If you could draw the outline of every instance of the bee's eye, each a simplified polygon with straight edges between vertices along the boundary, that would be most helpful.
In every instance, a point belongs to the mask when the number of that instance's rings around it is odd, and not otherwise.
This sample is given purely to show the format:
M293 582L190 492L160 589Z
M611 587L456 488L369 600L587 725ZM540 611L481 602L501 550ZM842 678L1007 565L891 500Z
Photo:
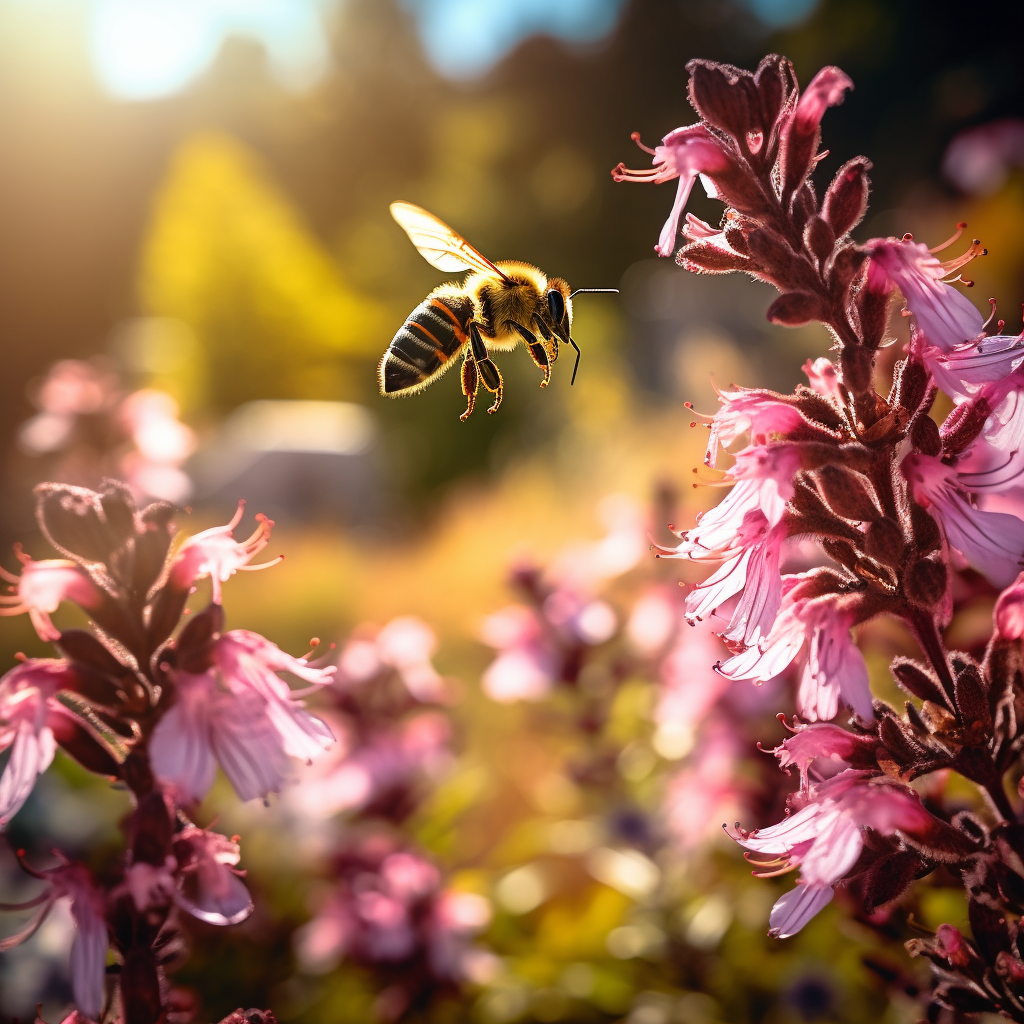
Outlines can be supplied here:
M556 326L561 324L565 314L565 304L563 295L558 289L550 289L547 293L547 300L551 316Z

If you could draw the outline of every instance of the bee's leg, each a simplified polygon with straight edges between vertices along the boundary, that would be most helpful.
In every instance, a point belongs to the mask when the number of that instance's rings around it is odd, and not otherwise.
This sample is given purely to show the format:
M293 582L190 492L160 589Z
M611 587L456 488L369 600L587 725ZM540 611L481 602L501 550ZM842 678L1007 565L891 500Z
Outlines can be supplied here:
M500 372L489 356L481 335L478 324L474 321L469 324L472 355L481 381L488 390L495 394L495 400L492 406L488 408L488 413L492 414L497 411L501 403L503 395L503 382Z
M536 336L520 324L514 321L510 321L511 326L519 333L526 343L529 352L534 362L543 371L544 376L540 386L545 388L550 380L551 369L547 352L543 344L539 342Z
M538 316L534 320L534 324L538 332L550 346L549 357L549 363L553 363L557 360L558 354L558 338L550 332L542 320Z
M479 381L476 363L467 349L461 369L461 379L462 391L467 399L467 408L459 417L464 423L473 412Z

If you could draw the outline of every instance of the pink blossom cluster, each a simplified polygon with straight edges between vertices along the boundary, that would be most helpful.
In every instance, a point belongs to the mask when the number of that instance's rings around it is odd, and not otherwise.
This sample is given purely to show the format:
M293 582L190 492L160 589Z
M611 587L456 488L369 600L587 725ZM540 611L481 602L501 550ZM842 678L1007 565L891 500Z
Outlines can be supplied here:
M39 411L20 428L19 441L25 453L47 459L50 478L95 487L109 474L126 481L136 500L155 499L178 503L190 498L193 483L181 466L197 446L193 430L179 420L179 405L169 393L154 388L126 391L117 372L103 360L63 359L54 364L30 397Z
M55 851L56 863L37 868L19 854L26 875L43 886L33 897L3 909L35 912L24 926L0 943L2 950L29 939L58 900L68 900L75 929L70 965L77 1022L117 1019L143 1023L174 1019L178 997L168 975L169 954L189 917L222 927L244 921L254 909L240 864L239 841L195 824L219 767L242 800L266 799L286 786L296 762L316 759L335 742L327 724L305 708L305 696L329 685L336 671L287 654L266 638L245 630L223 629L222 585L268 544L272 523L260 516L255 533L244 542L233 538L243 508L230 523L176 543L172 508L157 504L138 509L126 487L109 482L101 492L51 483L36 489L40 530L63 557L36 561L21 553L21 572L6 574L12 592L3 599L3 614L28 614L41 640L56 645L58 658L26 658L0 679L0 750L10 751L0 781L0 829L16 816L59 749L90 771L126 789L132 806L123 823L123 855L97 879L86 866ZM60 628L53 619L65 602L75 603L88 614L92 629ZM211 580L212 601L192 615L185 606L206 577ZM283 675L302 681L304 689L293 689Z
M827 108L841 102L853 83L838 68L824 68L801 93L789 61L770 55L753 73L708 61L690 61L690 98L700 120L666 135L647 172L615 168L615 180L678 183L676 198L655 250L695 273L747 272L779 289L767 317L780 325L825 324L835 344L833 358L807 361L808 384L787 395L741 386L718 392L719 409L708 419L707 467L732 486L724 500L658 553L714 567L684 601L689 621L709 624L730 648L714 667L724 680L764 683L791 672L797 675L795 733L775 750L783 769L798 768L802 781L784 821L770 827L730 831L764 875L798 870L797 885L777 902L769 920L773 935L797 933L842 887L867 914L901 896L915 879L941 864L961 875L968 898L974 941L949 931L909 946L937 963L936 1003L958 1010L985 1010L1024 1020L1024 957L1018 944L1024 826L1004 784L1008 771L1020 774L1024 533L1021 502L1024 335L1010 336L984 318L962 291L962 268L983 251L976 239L962 256L944 261L910 236L853 241L850 234L866 212L870 163L860 156L842 166L820 198L810 177L820 157L820 123ZM922 659L899 658L890 666L894 680L912 699L902 711L874 697L856 633L880 615L899 619L916 638ZM943 636L966 580L975 592L996 595L995 629L984 652L953 651ZM922 798L913 784L917 777L951 769L978 786L978 805L969 810ZM876 357L891 342L890 311L902 300L910 335L887 396L876 391ZM717 228L683 211L696 178L726 207ZM787 571L788 553L811 542L820 552L818 565L800 573Z

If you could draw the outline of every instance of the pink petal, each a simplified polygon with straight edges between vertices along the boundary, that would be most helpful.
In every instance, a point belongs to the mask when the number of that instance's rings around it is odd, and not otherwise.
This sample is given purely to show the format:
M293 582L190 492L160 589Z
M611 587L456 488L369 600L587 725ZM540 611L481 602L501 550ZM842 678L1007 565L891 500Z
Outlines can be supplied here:
M799 883L793 889L783 895L774 905L769 919L770 935L780 938L788 938L800 931L812 918L832 900L835 890L830 886L816 886Z

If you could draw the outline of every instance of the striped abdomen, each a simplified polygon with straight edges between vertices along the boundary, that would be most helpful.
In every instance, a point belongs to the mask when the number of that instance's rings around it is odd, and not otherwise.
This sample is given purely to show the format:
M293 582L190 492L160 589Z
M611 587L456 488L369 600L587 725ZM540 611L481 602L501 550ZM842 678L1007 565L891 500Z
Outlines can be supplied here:
M446 367L468 341L468 325L473 315L473 301L467 296L451 293L429 296L413 311L394 337L381 362L379 374L381 394L390 395L425 386Z

